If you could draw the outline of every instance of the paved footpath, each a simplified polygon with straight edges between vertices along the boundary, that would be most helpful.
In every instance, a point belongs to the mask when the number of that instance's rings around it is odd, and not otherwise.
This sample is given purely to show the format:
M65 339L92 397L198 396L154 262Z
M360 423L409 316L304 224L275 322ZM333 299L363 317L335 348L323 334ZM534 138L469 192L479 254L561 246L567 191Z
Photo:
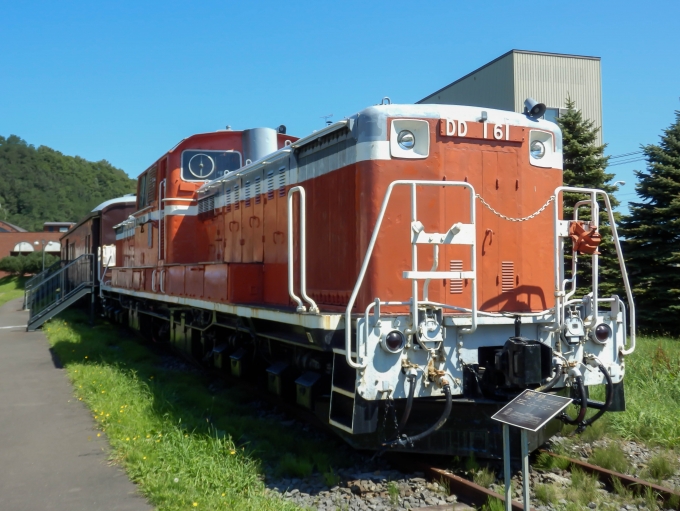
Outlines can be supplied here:
M52 356L43 332L26 332L27 312L20 311L22 298L9 302L0 308L0 511L105 511L112 510L135 511L149 511L153 509L137 491L136 487L119 467L108 465L108 444L105 438L96 436L95 423L85 406L73 396L73 391L64 371Z

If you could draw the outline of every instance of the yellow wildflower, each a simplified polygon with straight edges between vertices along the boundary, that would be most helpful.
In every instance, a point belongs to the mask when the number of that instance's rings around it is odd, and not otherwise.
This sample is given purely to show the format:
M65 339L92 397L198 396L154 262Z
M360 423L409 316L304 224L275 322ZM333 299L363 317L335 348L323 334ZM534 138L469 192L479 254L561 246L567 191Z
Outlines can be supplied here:
M198 505L197 501L196 503L195 501L193 504L193 507L197 507Z

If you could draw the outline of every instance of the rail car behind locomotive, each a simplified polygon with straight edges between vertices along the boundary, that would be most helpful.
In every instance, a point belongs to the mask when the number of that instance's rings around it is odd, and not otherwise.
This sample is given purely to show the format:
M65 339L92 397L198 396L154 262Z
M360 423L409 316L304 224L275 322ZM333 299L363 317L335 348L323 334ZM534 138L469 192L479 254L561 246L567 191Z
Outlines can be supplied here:
M586 407L600 408L597 414L622 407L623 358L634 350L634 309L609 200L603 191L562 187L562 138L556 124L512 112L462 106L381 104L299 139L286 135L284 126L190 135L140 174L135 213L115 227L116 263L102 289L106 313L224 372L260 383L274 393L313 411L354 446L371 449L387 448L460 455L501 456L500 429L488 418L525 388L553 391L569 388L581 408L576 418L562 418L585 428ZM598 221L601 204L608 210L629 308L618 298L598 295ZM575 275L579 260L588 257L593 262L592 288L580 290ZM573 218L562 219L562 194L566 191L582 194ZM587 387L605 384L606 402L589 401ZM534 448L555 430L554 422L532 438ZM565 270L565 254L574 255Z

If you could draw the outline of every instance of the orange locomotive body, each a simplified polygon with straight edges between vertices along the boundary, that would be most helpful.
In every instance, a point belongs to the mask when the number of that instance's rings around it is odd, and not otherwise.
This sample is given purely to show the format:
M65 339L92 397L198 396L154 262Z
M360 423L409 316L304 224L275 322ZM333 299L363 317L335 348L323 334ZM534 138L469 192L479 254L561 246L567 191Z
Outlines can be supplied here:
M625 349L625 310L618 297L600 299L595 285L587 299L574 299L575 279L565 276L563 256L570 231L559 213L562 178L561 133L555 124L510 112L441 105L376 105L300 140L268 128L194 135L184 140L140 175L136 212L116 227L116 264L109 284L101 286L110 311L136 327L232 375L260 380L271 390L315 411L355 445L465 454L498 455L498 429L478 422L526 387L608 384L608 396L623 378L622 353ZM407 414L416 406L423 411L401 431L384 431L378 419L395 405ZM594 358L609 370L568 374L569 361ZM584 190L584 207L597 208L597 191ZM590 342L600 324L609 329L607 340ZM447 409L466 406L465 412L439 417L444 401ZM440 417L425 435L413 434ZM547 435L545 428L533 438L534 446ZM602 301L612 310L600 311Z

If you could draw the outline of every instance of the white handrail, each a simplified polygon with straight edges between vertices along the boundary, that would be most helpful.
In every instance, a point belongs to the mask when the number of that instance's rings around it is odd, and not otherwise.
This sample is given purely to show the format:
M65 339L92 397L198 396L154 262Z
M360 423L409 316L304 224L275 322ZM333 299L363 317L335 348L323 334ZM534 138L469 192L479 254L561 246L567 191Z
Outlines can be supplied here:
M165 207L163 203L165 200L164 196L166 192L166 179L163 179L160 184L159 189L159 207L158 209L159 213L158 236L158 260L164 260L164 247L162 247L161 242L162 238L165 234L165 217L164 213L165 211Z
M288 265L288 289L290 297L297 303L297 312L306 312L306 308L300 299L294 292L294 247L293 224L293 193L300 193L300 293L302 297L309 305L309 312L318 313L319 309L314 300L307 295L306 288L306 208L305 204L306 200L305 189L301 186L295 186L290 189L288 193Z
M603 190L591 188L581 188L561 186L555 189L555 197L559 199L559 192L566 192L591 194L591 203L595 203L591 216L596 217L595 223L597 227L599 216L599 206L597 206L597 195L602 195L605 203L623 282L630 310L630 345L628 349L623 349L619 352L624 356L633 353L636 345L635 322L635 306L616 226L612 207L608 194ZM562 293L560 285L562 280L560 274L561 270L560 237L557 229L559 218L558 200L555 200L554 219L555 239L554 243L555 253L555 290ZM598 280L596 276L593 280L593 316L595 321L597 317L598 307L597 286ZM563 321L563 308L566 304L560 304L560 296L556 296L556 318L561 328ZM597 256L594 254L593 268L597 267Z
M412 222L416 221L415 192L415 186L458 186L466 188L470 191L470 207L471 223L475 225L476 213L475 190L468 182L449 181L403 180L396 180L389 185L386 191L360 271L345 312L345 357L349 366L356 369L364 368L367 364L355 363L351 357L351 312L366 273L392 191L397 185L411 185L411 210ZM460 330L464 333L471 333L475 331L477 326L477 281L475 277L472 284L472 296L471 327ZM417 295L417 280L413 279L412 287L413 295L412 299L413 329L417 327L417 308L418 304ZM471 254L472 272L476 271L476 245L472 245ZM412 243L412 255L414 271L417 271L416 265L417 261L417 247Z

